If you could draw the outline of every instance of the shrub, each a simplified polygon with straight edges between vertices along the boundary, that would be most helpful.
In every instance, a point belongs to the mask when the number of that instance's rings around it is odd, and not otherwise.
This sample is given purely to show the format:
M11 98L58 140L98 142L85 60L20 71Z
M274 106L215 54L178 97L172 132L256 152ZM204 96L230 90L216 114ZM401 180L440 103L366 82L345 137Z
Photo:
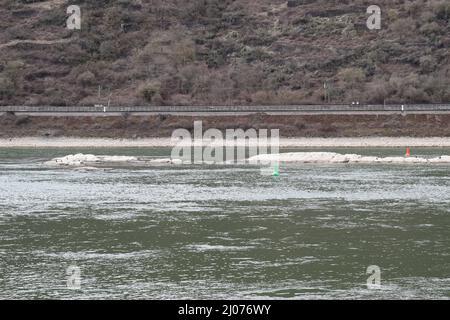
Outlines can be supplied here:
M193 42L187 41L183 41L176 44L174 50L175 61L177 64L184 65L188 63L188 62L195 61L196 57L196 51Z
M339 71L338 75L337 75L339 80L345 84L343 85L349 88L353 88L363 83L364 82L366 77L364 71L360 68L344 68Z
M100 44L99 50L101 57L102 58L108 60L112 59L117 58L121 55L121 50L117 41L105 41Z
M425 24L421 26L420 31L423 34L429 36L441 33L441 28L438 23L434 22L430 22L432 23L425 23Z
M0 77L0 98L3 99L10 99L14 94L15 90L15 86L13 82L8 78L4 77Z
M381 104L383 104L387 98L388 98L390 93L389 91L388 84L383 80L376 80L367 84L365 92L366 94L365 98L368 103Z
M436 15L437 18L442 20L446 20L450 19L450 3L447 2L449 1L444 1L446 2L441 2L434 5L434 11Z
M96 78L94 74L90 71L88 71L81 73L77 78L77 82L83 86L85 87L88 86L94 85L96 81Z
M152 102L152 100L156 95L160 95L161 85L160 83L154 82L147 82L149 83L145 83L139 87L138 92L141 97L147 102Z
M436 69L437 63L434 57L429 55L428 55L420 58L420 65L422 72L429 73L427 72L431 72Z

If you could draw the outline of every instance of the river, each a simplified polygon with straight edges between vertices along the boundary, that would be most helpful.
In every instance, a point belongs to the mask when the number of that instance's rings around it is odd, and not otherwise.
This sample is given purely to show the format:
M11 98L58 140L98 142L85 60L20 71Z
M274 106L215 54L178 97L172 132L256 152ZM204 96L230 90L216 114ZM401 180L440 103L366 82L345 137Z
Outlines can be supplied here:
M134 155L167 157L171 150L163 148L85 149L10 149L0 149L0 299L23 299L233 299L450 299L450 165L434 164L395 165L381 164L281 164L279 177L262 175L258 167L246 165L227 166L195 165L139 167L118 166L94 171L44 167L41 163L55 157L80 152L101 155ZM403 155L404 149L320 149L324 151L347 152L378 156ZM380 287L367 287L368 266L377 266L380 271ZM450 149L414 149L414 154L424 156L450 155Z

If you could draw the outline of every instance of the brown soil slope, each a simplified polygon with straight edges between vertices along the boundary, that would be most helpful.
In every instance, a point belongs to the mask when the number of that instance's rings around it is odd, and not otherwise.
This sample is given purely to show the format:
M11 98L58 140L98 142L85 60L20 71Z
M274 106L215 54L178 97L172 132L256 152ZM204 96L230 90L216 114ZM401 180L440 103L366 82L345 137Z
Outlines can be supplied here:
M280 129L281 137L352 137L375 136L410 136L415 137L450 136L450 114L444 114L428 115L424 114L396 115L316 115L276 116L261 114L242 116L217 116L199 117L162 115L148 116L110 116L88 117L60 116L56 117L30 116L18 116L11 114L3 114L0 118L0 137L43 136L99 137L122 138L155 137L170 137L174 129L183 128L192 130L194 121L203 120L203 131L209 128L228 129L247 128L266 129Z

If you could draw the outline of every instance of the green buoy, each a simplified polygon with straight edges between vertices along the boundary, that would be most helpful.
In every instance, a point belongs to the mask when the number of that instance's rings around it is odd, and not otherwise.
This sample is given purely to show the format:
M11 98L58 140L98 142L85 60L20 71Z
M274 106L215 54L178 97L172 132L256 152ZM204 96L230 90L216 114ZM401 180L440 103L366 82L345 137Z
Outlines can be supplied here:
M273 176L279 176L279 166L278 162L276 163L274 163L273 168Z

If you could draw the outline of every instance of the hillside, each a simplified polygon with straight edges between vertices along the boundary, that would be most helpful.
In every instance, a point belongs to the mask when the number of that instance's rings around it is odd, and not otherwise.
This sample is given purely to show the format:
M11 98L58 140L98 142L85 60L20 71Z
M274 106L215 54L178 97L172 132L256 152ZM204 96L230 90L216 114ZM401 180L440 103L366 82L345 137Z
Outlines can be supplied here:
M376 2L383 10L381 30L367 30L367 8L373 1L283 0L164 0L72 1L0 0L0 105L90 105L110 102L115 105L289 104L306 103L346 103L356 100L366 103L450 102L450 1L405 0L380 0ZM66 9L69 4L79 4L82 11L82 29L71 31L66 28ZM324 82L328 88L325 98Z

